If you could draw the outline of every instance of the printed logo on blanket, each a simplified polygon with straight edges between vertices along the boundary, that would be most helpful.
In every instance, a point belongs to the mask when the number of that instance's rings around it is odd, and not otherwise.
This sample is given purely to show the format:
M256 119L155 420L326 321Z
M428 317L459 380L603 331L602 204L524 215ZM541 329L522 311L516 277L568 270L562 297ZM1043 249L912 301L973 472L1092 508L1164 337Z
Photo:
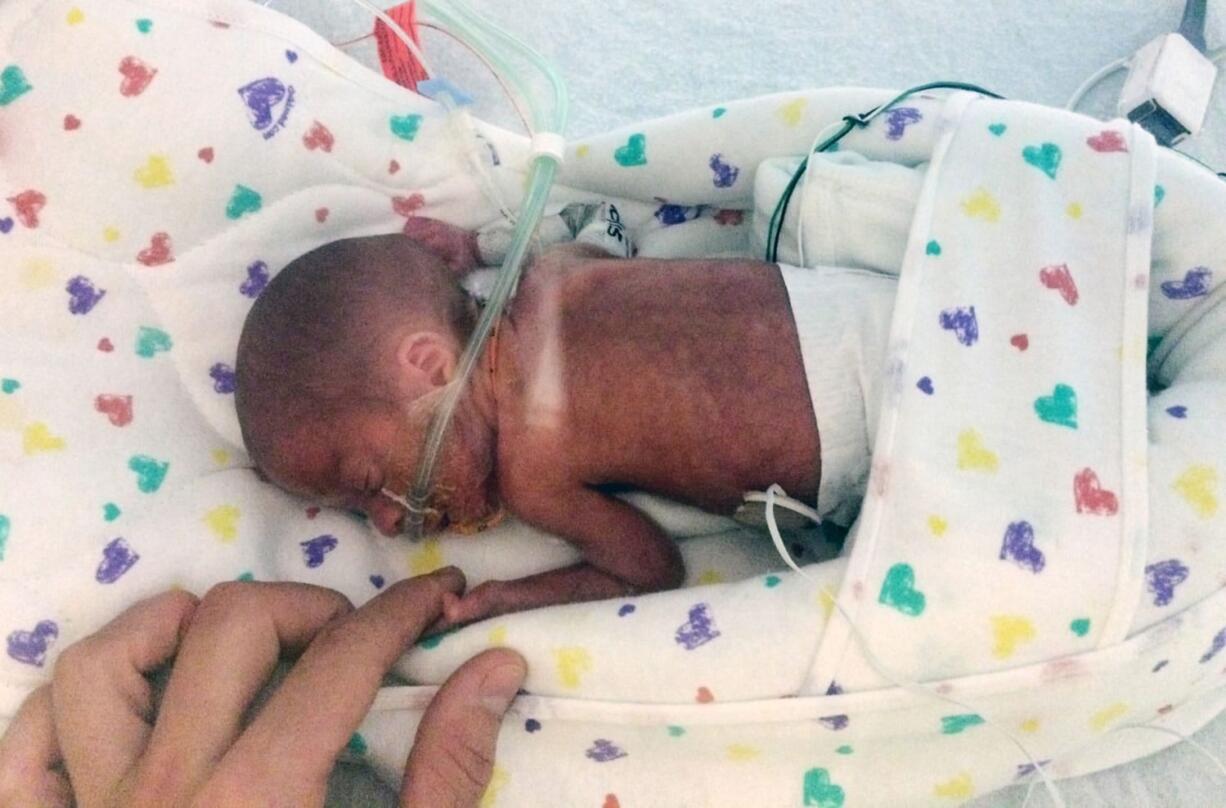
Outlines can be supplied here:
M259 132L265 140L269 140L283 129L295 102L295 91L293 85L288 85L274 77L265 77L240 87L237 91L247 110L250 125Z

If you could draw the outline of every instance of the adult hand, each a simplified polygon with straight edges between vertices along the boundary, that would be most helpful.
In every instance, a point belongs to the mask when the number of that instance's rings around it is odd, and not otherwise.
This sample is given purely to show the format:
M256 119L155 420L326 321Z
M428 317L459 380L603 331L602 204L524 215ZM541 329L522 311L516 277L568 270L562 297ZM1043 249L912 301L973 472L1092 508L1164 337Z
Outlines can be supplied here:
M136 604L98 632L64 650L56 665L52 682L30 695L0 742L0 806L80 806L213 806L322 805L334 761L368 710L385 672L410 643L440 615L443 594L463 591L463 575L451 568L395 584L358 610L337 592L303 584L231 583L215 586L201 601L184 592L170 592ZM453 674L427 709L406 767L400 800L407 808L476 807L491 776L498 725L527 672L521 656L498 648L473 658ZM302 653L287 677L247 725L242 718L283 654ZM174 658L174 664L156 717L152 689L145 675Z

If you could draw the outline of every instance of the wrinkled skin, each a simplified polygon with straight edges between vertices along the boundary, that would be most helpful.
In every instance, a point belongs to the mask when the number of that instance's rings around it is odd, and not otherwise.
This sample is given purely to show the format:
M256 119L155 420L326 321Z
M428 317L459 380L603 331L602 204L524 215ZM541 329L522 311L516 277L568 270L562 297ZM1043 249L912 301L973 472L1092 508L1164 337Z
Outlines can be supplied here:
M787 292L776 265L748 260L613 259L585 245L568 245L548 251L530 266L463 396L443 453L435 505L444 523L473 527L505 507L510 513L575 545L584 557L579 564L513 581L490 581L446 601L444 624L459 624L511 611L674 588L683 582L684 568L675 544L645 514L609 494L613 488L633 487L722 514L732 514L746 492L778 483L793 497L815 501L820 479L820 444ZM381 531L391 536L403 529L404 509L379 491L408 491L432 406L453 374L461 345L440 335L430 348L401 349L390 371L404 376L405 404L399 411L363 412L300 441L265 473L286 488L366 512ZM426 219L411 219L405 233L429 248L458 273L470 271L479 262L473 233Z

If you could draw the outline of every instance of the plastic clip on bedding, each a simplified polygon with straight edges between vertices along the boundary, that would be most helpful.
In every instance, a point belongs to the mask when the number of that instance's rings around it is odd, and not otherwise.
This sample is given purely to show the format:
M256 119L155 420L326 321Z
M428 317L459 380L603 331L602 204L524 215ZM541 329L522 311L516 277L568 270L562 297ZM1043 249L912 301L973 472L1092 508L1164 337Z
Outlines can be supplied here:
M495 806L895 806L955 804L1016 783L1081 774L1136 759L1194 731L1222 710L1226 642L1225 449L1209 437L1226 416L1221 326L1226 185L1126 123L958 93L946 99L840 87L732 102L569 143L552 204L612 202L643 255L701 255L718 236L738 255L792 254L788 228L823 215L833 226L804 229L805 266L830 253L824 230L839 230L839 264L898 283L872 471L850 555L802 567L806 577L743 554L768 545L694 514L676 521L696 588L506 616L419 644L397 666L411 682L440 683L462 660L491 645L511 644L529 660L530 677L503 730L489 802ZM570 564L556 542L508 523L474 539L445 536L408 547L373 536L362 522L262 485L245 464L233 411L231 365L242 319L273 273L307 250L338 239L403 230L405 209L475 229L503 218L491 187L519 190L533 153L532 140L471 120L500 163L487 162L489 188L454 140L451 112L355 66L303 26L246 1L137 0L123 4L9 0L1 17L6 145L0 175L12 222L5 224L0 409L0 721L47 676L61 651L146 594L177 585L195 592L234 578L308 581L365 601L390 581L455 563L475 582ZM385 687L349 748L387 776L399 770L430 687ZM270 134L237 90L253 83L278 91L260 99L280 128ZM144 64L142 93L122 94L112 66ZM106 207L80 191L81 177L97 178L117 200ZM187 97L218 113L169 126ZM813 150L815 135L847 127L835 155ZM106 69L58 57L63 52L93 52ZM78 495L53 505L47 493L68 487ZM776 211L769 241L757 236Z

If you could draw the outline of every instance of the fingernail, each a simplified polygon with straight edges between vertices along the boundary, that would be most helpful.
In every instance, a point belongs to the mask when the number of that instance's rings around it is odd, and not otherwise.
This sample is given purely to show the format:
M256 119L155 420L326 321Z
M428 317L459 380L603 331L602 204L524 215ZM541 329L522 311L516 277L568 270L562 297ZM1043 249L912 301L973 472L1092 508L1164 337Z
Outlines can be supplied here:
M479 693L483 706L494 715L501 716L506 712L511 702L515 697L524 679L526 672L522 665L515 663L504 663L488 673L479 687Z

